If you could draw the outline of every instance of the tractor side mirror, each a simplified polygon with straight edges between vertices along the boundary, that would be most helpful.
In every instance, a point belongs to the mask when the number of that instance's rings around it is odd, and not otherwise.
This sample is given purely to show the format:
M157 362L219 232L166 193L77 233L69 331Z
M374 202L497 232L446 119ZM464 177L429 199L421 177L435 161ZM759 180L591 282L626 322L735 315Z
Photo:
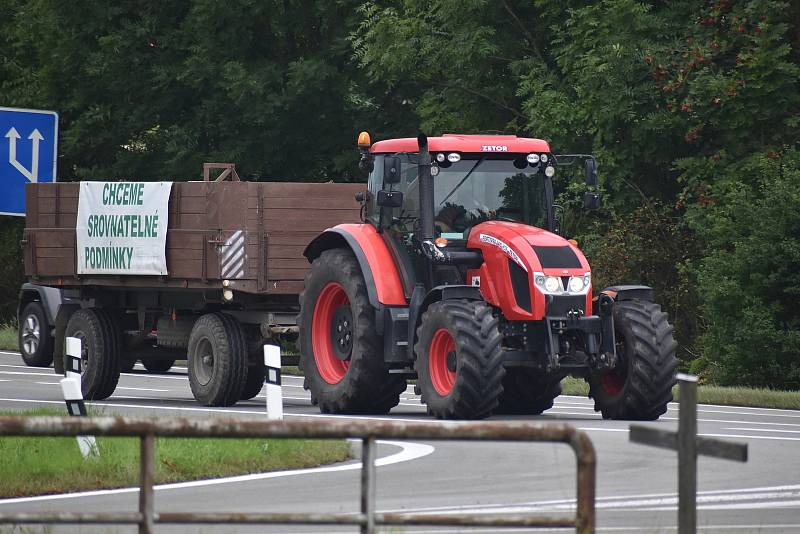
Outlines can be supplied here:
M401 165L400 158L395 156L386 156L384 159L384 176L383 174L384 183L389 184L396 184L400 182L401 170Z
M596 160L591 157L585 160L585 184L591 187L596 187L599 183L598 179L597 166Z
M586 192L584 195L584 209L591 210L597 210L600 206L600 194L595 192Z
M377 196L377 204L379 207L396 208L402 207L403 203L403 193L399 191L395 191L379 190Z

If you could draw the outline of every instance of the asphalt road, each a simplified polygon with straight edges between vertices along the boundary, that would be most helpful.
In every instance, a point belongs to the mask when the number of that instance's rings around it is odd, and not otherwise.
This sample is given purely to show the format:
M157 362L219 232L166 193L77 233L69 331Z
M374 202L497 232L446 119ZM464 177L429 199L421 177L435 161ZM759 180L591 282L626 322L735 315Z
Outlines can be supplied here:
M379 448L378 511L427 511L443 513L531 511L560 516L574 511L575 463L572 451L562 444L514 444L494 442L440 442L432 443L383 443ZM745 464L707 458L699 458L698 528L699 532L800 532L800 411L700 405L698 414L700 434L749 443L749 461ZM506 418L567 422L589 433L598 453L597 504L598 532L675 532L677 458L672 452L629 443L627 422L605 421L593 411L590 399L562 395L544 416ZM293 511L356 512L359 507L359 463L355 461L325 468L165 486L156 489L156 511ZM192 399L185 369L177 368L164 375L149 375L141 371L123 374L115 394L105 401L90 403L110 414L205 416L214 413L240 417L264 417L264 395L230 408L203 408ZM52 370L26 367L16 353L0 352L0 410L23 410L44 406L63 407L57 377ZM136 510L138 497L135 489L0 501L0 509L20 511L49 510ZM324 417L313 407L299 377L284 377L285 417L319 418ZM431 420L410 387L387 419ZM54 527L48 532L135 532L133 527ZM453 532L492 532L496 529L394 528L384 530L392 533ZM249 532L333 532L329 527L262 527L245 529ZM213 532L246 530L222 526L182 528L157 527L158 532ZM677 427L677 405L670 405L668 412L652 425L673 430ZM503 532L521 532L529 530L514 529Z

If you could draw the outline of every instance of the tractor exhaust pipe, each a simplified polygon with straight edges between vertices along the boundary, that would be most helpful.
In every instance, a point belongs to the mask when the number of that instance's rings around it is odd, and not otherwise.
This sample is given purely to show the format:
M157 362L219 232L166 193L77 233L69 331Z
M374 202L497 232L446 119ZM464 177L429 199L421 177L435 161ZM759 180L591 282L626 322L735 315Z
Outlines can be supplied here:
M421 232L420 241L431 241L435 238L434 219L434 192L431 171L431 157L428 148L428 140L426 134L420 133L418 137L419 159L418 172L420 203L420 214Z

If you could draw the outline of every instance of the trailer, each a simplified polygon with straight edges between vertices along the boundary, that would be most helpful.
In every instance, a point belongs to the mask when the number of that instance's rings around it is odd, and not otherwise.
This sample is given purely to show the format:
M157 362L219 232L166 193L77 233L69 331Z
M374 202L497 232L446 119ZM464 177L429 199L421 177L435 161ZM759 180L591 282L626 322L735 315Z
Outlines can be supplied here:
M296 336L299 298L310 262L302 255L307 243L330 226L359 221L361 207L354 196L365 188L360 184L240 182L232 166L224 165L223 179L181 183L131 182L35 183L27 185L27 216L23 239L25 274L33 284L61 289L66 299L54 316L53 354L56 374L64 371L64 336L73 336L82 339L83 393L86 399L105 399L114 392L121 372L139 358L155 367L170 365L177 359L187 359L190 386L196 400L206 406L227 406L256 395L264 383L263 345L284 336Z

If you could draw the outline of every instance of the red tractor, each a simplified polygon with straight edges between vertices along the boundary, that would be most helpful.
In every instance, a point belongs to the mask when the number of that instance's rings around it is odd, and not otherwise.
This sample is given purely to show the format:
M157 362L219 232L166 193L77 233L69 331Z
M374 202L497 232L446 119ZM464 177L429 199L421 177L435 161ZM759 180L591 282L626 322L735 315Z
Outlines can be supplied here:
M597 412L611 419L656 419L666 411L674 381L676 343L668 319L646 286L618 286L605 289L593 298L590 265L575 243L559 235L552 180L560 161L582 162L589 191L583 200L587 209L598 207L597 164L591 156L556 157L544 140L499 136L450 135L386 140L370 145L368 134L359 135L360 167L369 173L368 189L356 196L363 206L363 224L339 224L316 237L304 252L311 264L300 300L300 362L312 400L325 413L385 413L396 406L409 378L418 378L418 391L432 416L449 419L479 419L495 414L539 414L552 407L565 375L587 379Z

